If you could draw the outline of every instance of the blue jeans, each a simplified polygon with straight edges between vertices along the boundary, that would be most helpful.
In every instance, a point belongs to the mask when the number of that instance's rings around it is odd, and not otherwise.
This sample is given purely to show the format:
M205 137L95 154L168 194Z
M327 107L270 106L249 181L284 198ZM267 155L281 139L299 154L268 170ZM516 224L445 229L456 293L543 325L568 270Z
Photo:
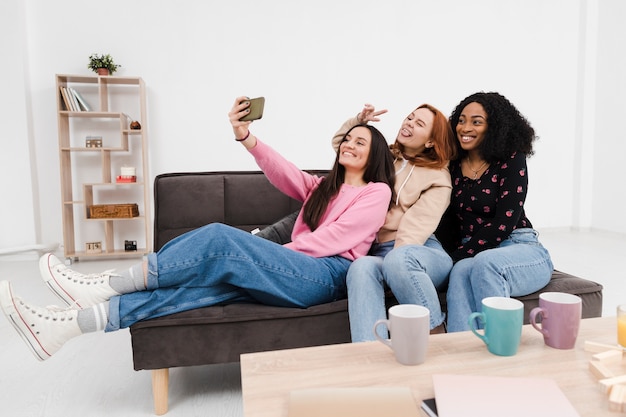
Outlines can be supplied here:
M339 256L318 258L303 254L238 229L221 224L213 223L180 236L167 243L159 252L148 255L147 290L112 297L109 302L109 319L105 331L112 331L127 327L139 321L226 302L256 302L276 306L303 308L344 298L346 294L345 277L351 262Z
M447 293L447 307L448 311L447 330L451 332L469 330L468 317L473 312L480 312L482 308L481 302L484 297L499 296L505 297L526 295L541 289L549 282L553 270L553 266L549 253L538 240L538 234L535 230L528 228L514 230L508 238L495 248L481 252L472 258L463 259L455 264L450 274L449 285Z
M347 276L348 302L352 342L358 342L374 340L373 325L377 320L387 318L385 300L385 284L390 288L400 304L417 304L427 307L430 311L430 326L434 329L446 319L442 312L437 292L445 287L449 272L452 267L452 260L443 250L440 243L433 235L422 245L406 245L393 249L394 241L373 245L369 255L355 260L350 267ZM377 329L381 337L388 338L383 325Z

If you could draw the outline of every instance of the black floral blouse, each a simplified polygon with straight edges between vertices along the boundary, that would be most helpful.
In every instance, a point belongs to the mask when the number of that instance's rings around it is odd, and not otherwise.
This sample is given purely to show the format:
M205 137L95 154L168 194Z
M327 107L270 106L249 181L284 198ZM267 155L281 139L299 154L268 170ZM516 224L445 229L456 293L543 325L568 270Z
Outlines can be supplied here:
M475 180L463 176L459 159L451 162L450 167L453 187L450 207L459 223L460 232L459 246L451 255L454 262L474 256L484 250L494 248L507 238L513 230L520 228L533 228L525 214L524 204L527 193L528 182L526 156L522 153L515 153L508 160L492 163L482 175Z

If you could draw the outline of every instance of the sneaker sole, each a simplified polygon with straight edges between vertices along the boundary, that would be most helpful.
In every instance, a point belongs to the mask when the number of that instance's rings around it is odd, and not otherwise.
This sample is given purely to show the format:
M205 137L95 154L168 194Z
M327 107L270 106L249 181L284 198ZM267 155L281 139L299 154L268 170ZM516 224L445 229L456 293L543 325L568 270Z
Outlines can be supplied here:
M51 270L49 261L51 254L42 256L39 262L40 273L44 281L51 291L62 301L68 306L76 305L82 307L78 302L71 297L58 283Z
M6 281L2 281L0 284L0 306L8 320L12 325L37 359L43 361L49 358L50 356L40 344L28 325L23 319L14 303L12 290L10 282Z

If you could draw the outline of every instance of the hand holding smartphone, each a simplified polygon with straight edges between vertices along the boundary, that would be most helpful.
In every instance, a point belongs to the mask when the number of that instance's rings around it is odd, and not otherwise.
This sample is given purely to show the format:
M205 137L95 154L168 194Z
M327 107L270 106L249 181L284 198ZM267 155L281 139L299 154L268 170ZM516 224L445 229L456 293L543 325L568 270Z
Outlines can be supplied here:
M242 121L249 121L261 119L263 115L264 105L265 101L264 97L259 97L248 100L250 103L249 109L249 113L238 120Z

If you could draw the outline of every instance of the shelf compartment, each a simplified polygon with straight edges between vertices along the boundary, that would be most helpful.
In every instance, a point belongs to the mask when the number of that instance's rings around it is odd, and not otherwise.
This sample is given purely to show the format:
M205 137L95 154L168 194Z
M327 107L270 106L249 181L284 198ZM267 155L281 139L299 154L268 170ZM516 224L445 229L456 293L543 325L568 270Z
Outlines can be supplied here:
M83 197L84 199L86 219L92 219L89 215L89 207L94 205L111 204L138 204L139 212L140 216L144 214L145 208L143 204L143 192L145 187L141 186L141 183L103 183L99 184L83 184Z
M73 112L61 111L59 114L59 144L61 150L69 150L76 151L85 149L90 150L110 149L119 150L128 150L128 140L129 136L135 136L128 128L131 118L125 113L115 112ZM114 146L106 146L106 142L103 147L87 147L84 141L87 136L100 136L110 142L112 138L118 138L118 145ZM142 136L143 132L136 134ZM78 134L80 131L82 135Z

